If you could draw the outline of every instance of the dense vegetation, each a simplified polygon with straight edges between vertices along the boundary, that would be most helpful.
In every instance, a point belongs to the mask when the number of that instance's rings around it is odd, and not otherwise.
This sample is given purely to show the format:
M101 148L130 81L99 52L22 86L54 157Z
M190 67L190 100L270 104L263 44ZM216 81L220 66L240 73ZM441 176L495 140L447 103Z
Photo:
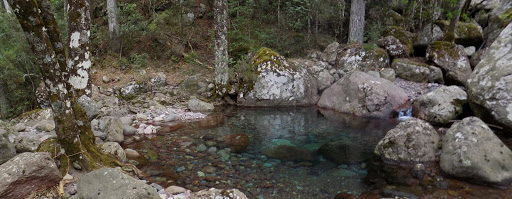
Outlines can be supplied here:
M185 70L187 75L194 74L197 70L205 69L213 64L213 0L119 0L118 4L120 25L121 53L110 53L108 47L109 34L106 7L106 1L91 0L92 29L91 33L94 67L111 67L121 70L127 69L140 70L148 67ZM232 67L243 67L249 52L253 52L262 47L268 47L285 56L303 56L315 50L321 50L333 41L346 42L350 7L350 1L344 0L228 0L229 30L228 34L230 61ZM30 51L16 19L1 9L0 14L0 87L5 100L0 99L2 110L0 116L5 117L15 116L27 110L37 107L35 91L39 84L38 72L31 62ZM390 1L368 0L366 8L365 43L374 43L379 39L389 25L398 25L414 33L438 17L449 20L457 11L457 0L396 0ZM67 40L67 25L63 0L51 0L52 7L64 39ZM468 15L480 14L466 10L461 16L461 20L469 20Z

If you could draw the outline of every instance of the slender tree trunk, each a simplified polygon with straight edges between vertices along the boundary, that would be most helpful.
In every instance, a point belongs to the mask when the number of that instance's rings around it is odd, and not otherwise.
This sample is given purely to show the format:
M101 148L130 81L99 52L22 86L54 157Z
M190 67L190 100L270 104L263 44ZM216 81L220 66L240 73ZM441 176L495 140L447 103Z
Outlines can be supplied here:
M10 0L10 2L15 8L15 13L20 23L29 44L34 54L34 62L39 68L48 93L51 107L54 114L54 119L56 126L57 139L63 151L61 158L61 171L65 172L68 166L73 162L77 162L86 170L91 170L97 167L97 163L108 164L112 164L112 160L97 150L95 143L95 139L91 129L89 121L85 112L77 103L74 93L71 89L74 87L66 77L83 76L83 71L72 71L67 68L66 59L59 58L59 56L65 57L62 42L55 21L49 9L49 0L30 0ZM71 16L75 17L78 15L73 13L76 9L70 11Z
M91 22L90 13L90 4L89 0L73 0L68 2L69 6L68 28L69 30L69 48L68 69L70 74L69 82L72 88L72 91L77 98L83 95L91 96L91 87L90 68L92 64L89 46L90 46L90 20Z
M227 11L227 0L215 0L215 81L218 95L223 96L227 93L228 73L228 59L229 61L228 52L227 29L228 18Z
M0 118L2 118L8 114L9 104L9 103L6 97L7 92L6 92L7 90L5 82L0 80Z
M12 10L7 0L3 0L3 4L6 11L6 12L10 14L11 12L12 14Z
M117 11L118 9L116 0L107 0L107 8L108 18L110 42L110 48L112 53L119 53L120 47L120 39L119 35L120 33L120 29L118 19L118 15Z
M457 22L460 17L462 8L463 8L465 0L459 0L457 6L458 4L457 10L454 10L452 18L451 18L449 26L445 34L445 40L450 42L454 42L455 40L455 33L454 33L456 25Z
M349 33L348 42L351 43L357 43L362 44L363 42L364 31L365 15L365 0L352 0L351 5L350 16Z

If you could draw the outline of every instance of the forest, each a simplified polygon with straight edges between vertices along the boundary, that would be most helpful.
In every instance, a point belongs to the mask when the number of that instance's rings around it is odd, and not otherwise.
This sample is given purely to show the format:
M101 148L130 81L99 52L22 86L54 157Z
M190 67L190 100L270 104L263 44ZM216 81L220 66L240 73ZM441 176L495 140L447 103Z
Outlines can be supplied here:
M336 198L479 198L493 196L507 199L512 193L512 58L512 0L153 0L2 0L0 8L0 198Z

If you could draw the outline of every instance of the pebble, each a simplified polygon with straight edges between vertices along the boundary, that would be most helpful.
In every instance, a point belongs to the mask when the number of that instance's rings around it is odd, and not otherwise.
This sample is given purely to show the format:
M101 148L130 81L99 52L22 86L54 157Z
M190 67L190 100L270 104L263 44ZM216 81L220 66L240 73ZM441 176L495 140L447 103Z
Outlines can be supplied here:
M182 187L176 186L170 186L165 189L166 192L172 194L170 195L174 195L186 192L188 190Z
M205 175L205 173L201 171L199 171L197 173L199 178L200 177L204 177Z
M202 144L200 145L195 149L199 152L202 152L207 150L207 148L204 144Z
M217 152L217 148L215 147L211 147L206 151L211 154L215 154Z
M178 170L175 171L180 172L181 172L185 170L186 168L183 166L180 167L176 169Z

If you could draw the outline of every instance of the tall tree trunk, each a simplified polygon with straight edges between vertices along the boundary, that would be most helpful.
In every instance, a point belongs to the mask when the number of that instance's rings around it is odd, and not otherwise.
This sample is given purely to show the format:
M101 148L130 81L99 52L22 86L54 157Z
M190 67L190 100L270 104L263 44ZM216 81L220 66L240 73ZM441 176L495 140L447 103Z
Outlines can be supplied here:
M116 0L107 0L107 9L108 17L110 44L110 48L112 53L118 53L120 49L120 39L119 35L120 33L120 29L118 19L118 13L117 11L118 9Z
M455 40L455 30L456 24L460 17L462 8L463 8L465 0L459 0L457 6L458 6L456 10L453 11L453 15L450 21L449 27L448 28L445 34L445 40L450 42L454 42Z
M217 94L223 96L227 93L228 73L228 52L227 29L228 18L227 11L227 0L215 0L215 62L215 79Z
M12 13L12 10L7 0L3 0L3 5L7 13L10 13L8 14Z
M8 113L9 105L9 103L6 97L7 91L6 93L7 89L5 82L0 80L0 118L1 118L5 117Z
M91 22L90 13L90 5L89 0L73 0L68 2L69 6L68 12L69 12L68 22L69 36L69 49L68 68L70 76L68 81L72 87L71 92L78 98L84 95L91 96L91 87L90 68L92 64L89 46L90 46L90 20Z
M363 42L364 31L365 15L365 0L352 0L351 5L350 16L349 33L348 42L351 43L357 43L362 44Z
M58 58L64 54L59 48L63 48L59 33L55 21L49 9L49 0L38 0L37 4L35 0L10 0L10 3L18 9L14 10L24 32L28 42L34 54L34 62L39 68L48 93L56 127L57 138L64 153L61 157L61 171L65 172L69 165L73 162L77 162L86 170L91 170L97 167L97 163L108 164L112 164L113 160L103 154L96 148L94 136L90 127L90 123L84 110L78 105L71 89L73 87L66 77L71 77L84 74L75 74L66 67L65 59ZM77 15L70 11L71 16L77 16ZM82 71L73 71L76 72L84 72Z

